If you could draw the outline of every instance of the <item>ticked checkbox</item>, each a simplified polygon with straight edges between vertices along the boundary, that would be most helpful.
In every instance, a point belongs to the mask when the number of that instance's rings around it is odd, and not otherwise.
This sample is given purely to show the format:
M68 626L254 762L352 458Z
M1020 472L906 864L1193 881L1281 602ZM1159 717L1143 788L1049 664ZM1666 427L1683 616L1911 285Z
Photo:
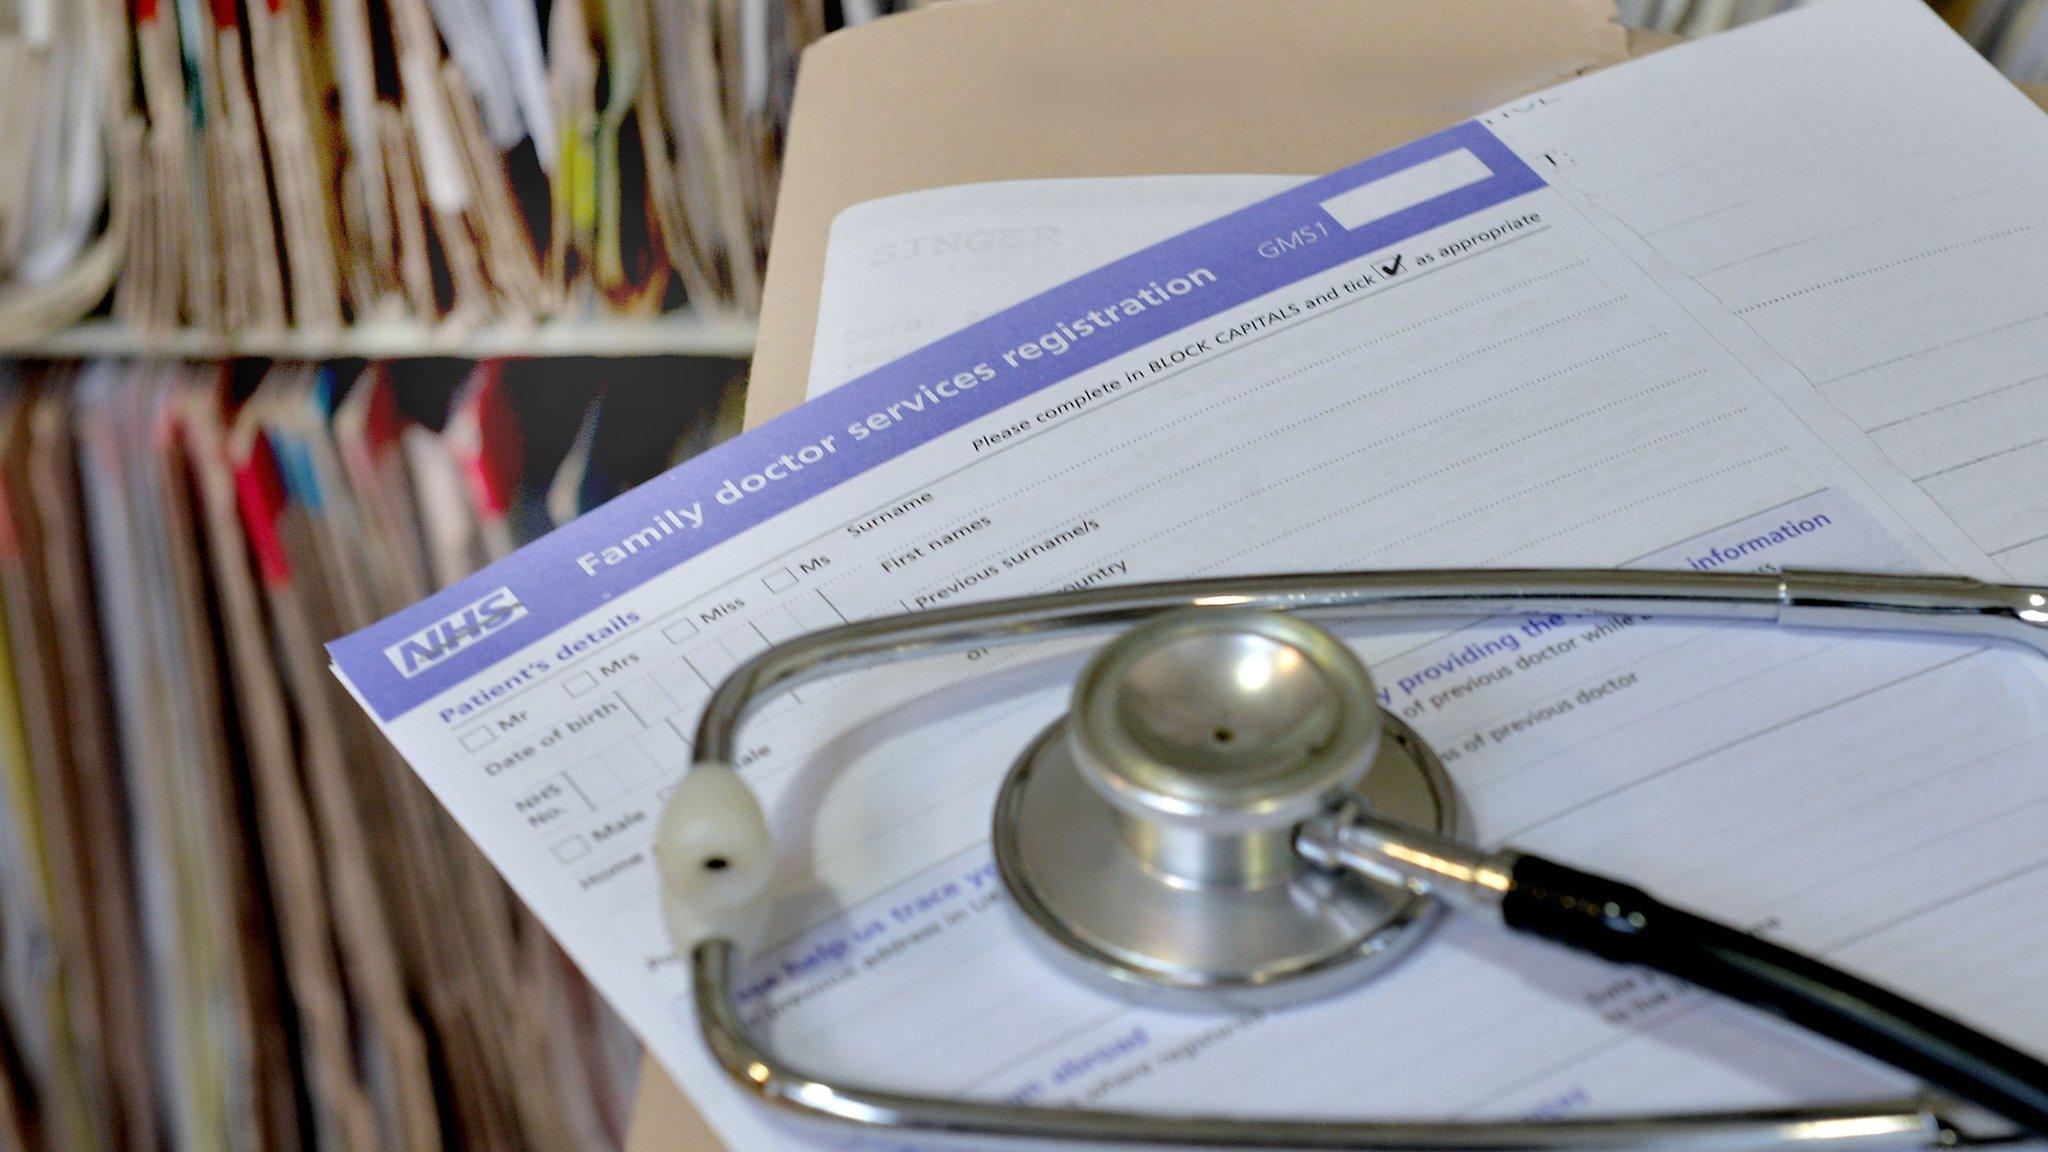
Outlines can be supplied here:
M764 584L769 591L779 593L795 586L798 582L797 576L787 568L782 568L768 574L764 578Z
M565 683L565 688L568 694L573 697L582 695L596 686L594 674L587 672L583 672L569 678Z
M496 731L488 725L471 731L461 736L460 742L464 750L472 752L478 751L491 744L496 738Z

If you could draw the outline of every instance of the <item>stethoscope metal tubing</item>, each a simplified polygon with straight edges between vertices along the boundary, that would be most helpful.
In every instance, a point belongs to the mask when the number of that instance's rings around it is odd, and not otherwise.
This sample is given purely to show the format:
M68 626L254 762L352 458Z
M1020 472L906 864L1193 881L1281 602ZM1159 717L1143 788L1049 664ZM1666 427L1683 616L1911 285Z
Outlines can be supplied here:
M737 730L754 706L771 694L815 679L903 659L1121 627L1173 608L1211 605L1267 608L1318 617L1388 620L1516 614L1633 615L1671 619L1746 621L1835 630L1865 629L2006 640L2048 654L2048 592L1946 576L1901 576L1816 570L1763 573L1618 572L1599 569L1428 569L1229 577L1130 585L996 600L850 623L808 634L769 648L736 669L716 688L698 724L694 760L728 763L736 750Z
M722 1069L752 1095L793 1120L885 1132L909 1130L946 1138L945 1148L1002 1148L1049 1141L1157 1147L1386 1152L1562 1152L1566 1150L1643 1149L1658 1152L1741 1152L1780 1144L1811 1148L1927 1148L1967 1143L1931 1098L1908 1098L1799 1109L1532 1121L1357 1121L1165 1115L1027 1106L925 1097L823 1079L799 1070L755 1042L737 1014L733 992L734 947L727 941L701 943L692 954L695 1006L707 1046Z
M2048 591L1949 577L1805 571L1778 574L1538 570L1428 570L1235 577L1136 585L991 601L839 626L775 645L739 667L714 691L698 727L693 763L730 763L745 719L771 695L816 679L900 660L1131 625L1166 610L1201 606L1262 608L1356 621L1546 614L1760 622L1799 628L1884 631L2011 642L2048 657ZM1976 1141L1950 1121L1956 1110L1931 1097L1788 1110L1537 1121L1325 1121L1168 1116L1020 1106L922 1096L824 1081L787 1064L752 1038L735 1008L732 970L736 948L729 939L710 938L691 949L694 997L703 1039L721 1067L750 1092L787 1113L876 1130L910 1130L996 1141L1067 1141L1195 1147L1346 1149L1542 1149L1635 1147L1700 1152L1771 1145L1945 1146Z

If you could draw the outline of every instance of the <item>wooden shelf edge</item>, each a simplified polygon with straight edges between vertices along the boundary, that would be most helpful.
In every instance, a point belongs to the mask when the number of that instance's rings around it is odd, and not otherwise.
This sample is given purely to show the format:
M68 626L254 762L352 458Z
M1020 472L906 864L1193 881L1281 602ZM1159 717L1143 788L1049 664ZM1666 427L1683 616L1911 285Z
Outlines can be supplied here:
M218 359L241 356L315 360L345 358L370 359L528 357L598 357L695 356L744 360L753 353L756 331L752 319L734 314L685 311L645 319L554 320L532 325L497 323L468 327L385 321L324 333L292 331L269 334L230 334L188 328L162 332L139 332L112 320L90 320L36 339L17 342L0 339L0 357L63 359L114 358L143 359Z

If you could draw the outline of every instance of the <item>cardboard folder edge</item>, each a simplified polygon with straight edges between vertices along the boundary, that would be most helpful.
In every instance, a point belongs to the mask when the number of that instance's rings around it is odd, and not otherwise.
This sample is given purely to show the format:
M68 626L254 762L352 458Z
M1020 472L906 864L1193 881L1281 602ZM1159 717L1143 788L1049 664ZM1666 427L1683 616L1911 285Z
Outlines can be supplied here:
M1004 179L1180 173L1319 174L1441 128L1518 95L1627 58L1629 47L1609 0L1274 0L1258 5L1210 0L979 0L934 6L826 37L804 53L794 105L746 410L748 427L798 404L805 396L827 242L834 218L853 204L925 188Z

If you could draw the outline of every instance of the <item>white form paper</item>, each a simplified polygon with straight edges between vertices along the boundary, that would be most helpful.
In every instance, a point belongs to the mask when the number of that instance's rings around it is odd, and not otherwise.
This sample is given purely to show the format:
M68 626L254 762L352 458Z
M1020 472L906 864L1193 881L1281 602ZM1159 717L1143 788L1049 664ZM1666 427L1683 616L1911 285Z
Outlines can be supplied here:
M1029 180L944 187L855 204L834 219L823 276L807 390L808 399L881 367L920 346L1099 267L1304 182L1305 176L1203 175Z
M1917 139L1967 140L2008 94L1913 0L1844 0L1589 78L1265 200L981 318L661 477L449 591L332 647L338 669L402 750L736 1148L805 1147L723 1081L695 1043L683 969L662 937L648 837L711 683L765 643L826 623L981 597L1183 575L1292 568L1566 563L1728 568L1797 563L1999 571L1985 548L1925 486L1904 480L1776 346L1622 222L1591 177L1636 190L1724 135L1785 147L1717 152L1724 167L1858 156L1875 169ZM772 944L748 964L746 1015L810 1069L891 1086L1056 1104L1299 1114L1566 1114L1811 1100L1897 1090L1893 1074L1692 991L1452 919L1428 948L1363 990L1293 1013L1221 1017L1147 1013L1068 984L1045 966L1008 921L984 843L992 795L1012 755L1058 712L1075 655L1032 651L955 656L800 690L751 724L740 768L765 798L782 859ZM2048 1051L2048 773L2048 678L2019 655L1959 645L1598 620L1508 619L1358 638L1392 707L1443 750L1484 841L1509 840L1620 875L1919 996L2032 1051ZM1858 236L1899 244L1900 214L1872 212L1850 188L1837 213L1861 223L1820 248L1801 285L1852 277ZM1956 153L2039 200L2048 182L2020 170L2044 130L2014 122L2006 148ZM1599 127L1617 102L1666 112L1653 133ZM1879 309L1869 340L1897 343L1904 322ZM1825 238L1836 216L1810 214L1802 236ZM1809 74L1826 74L1832 96L1808 105Z
M1900 41L1894 22L1843 23L1841 51L1864 51L1871 62L1852 71L1814 66L1810 36L1781 35L1738 54L1682 53L1657 61L1663 85L1683 100L1645 98L1635 69L1589 78L1510 106L1487 120L1600 225L1843 455L1942 542L1956 565L1982 550L2013 578L2048 580L2048 284L2048 118L2015 90L1984 75L1958 87L1957 74L1982 71L1976 53L1959 38ZM809 383L812 397L966 322L1205 220L1300 183L1300 176L1185 176L1025 181L934 189L854 206L833 223Z

